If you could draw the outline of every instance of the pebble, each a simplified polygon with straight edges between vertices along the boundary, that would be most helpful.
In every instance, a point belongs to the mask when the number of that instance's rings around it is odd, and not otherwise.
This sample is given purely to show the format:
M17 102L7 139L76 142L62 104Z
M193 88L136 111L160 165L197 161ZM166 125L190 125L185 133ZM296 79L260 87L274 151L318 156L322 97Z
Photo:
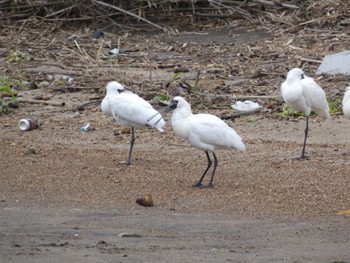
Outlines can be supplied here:
M137 234L133 233L135 234L129 233L121 233L117 236L119 237L123 237L134 238L141 238L142 236L143 235Z
M80 113L78 112L76 112L72 114L71 117L71 118L75 118L80 117Z
M206 73L217 74L225 72L224 71L224 69L218 68L208 68L206 71Z
M33 148L31 147L27 149L24 153L26 155L35 155L36 154L36 150Z
M123 127L120 132L122 133L120 134L130 134L131 132L131 128L129 127Z
M136 199L136 203L142 206L149 207L155 206L154 205L152 196L148 193L146 194L145 194L140 198Z

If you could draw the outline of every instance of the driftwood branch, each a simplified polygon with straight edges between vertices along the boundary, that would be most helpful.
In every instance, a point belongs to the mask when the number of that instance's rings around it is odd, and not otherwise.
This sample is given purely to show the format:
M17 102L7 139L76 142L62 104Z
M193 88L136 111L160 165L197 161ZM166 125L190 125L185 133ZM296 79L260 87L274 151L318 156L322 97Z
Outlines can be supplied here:
M50 101L40 100L27 99L21 98L17 98L17 101L21 103L38 104L46 105L57 106L65 106L65 102Z

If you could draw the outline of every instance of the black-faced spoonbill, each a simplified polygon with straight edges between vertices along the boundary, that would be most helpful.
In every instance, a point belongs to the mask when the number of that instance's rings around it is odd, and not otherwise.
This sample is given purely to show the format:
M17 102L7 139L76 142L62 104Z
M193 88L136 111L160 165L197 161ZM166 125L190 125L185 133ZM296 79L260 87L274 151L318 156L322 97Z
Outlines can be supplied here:
M159 113L149 103L137 95L129 91L126 91L122 85L116 81L112 81L106 85L106 94L105 98L101 101L101 109L104 114L113 116L118 124L125 125L131 127L131 134L130 147L128 156L127 165L131 165L131 157L134 144L135 140L135 128L153 127L157 129L162 132L164 131L165 122L163 118L156 120L149 119L149 117Z
M350 86L348 87L347 87L345 92L344 95L342 102L342 106L343 114L348 117L350 117Z
M245 151L246 148L240 136L222 120L214 115L206 114L193 114L189 103L181 97L177 96L171 102L169 106L165 108L164 113L174 109L171 120L171 124L174 132L177 136L187 140L191 145L201 150L205 151L208 162L207 167L200 179L194 186L195 187L204 188L202 181L212 164L212 161L209 155L209 151L212 153L214 160L214 165L211 177L208 186L209 188L213 187L213 181L218 162L215 151L219 149L230 149L235 148L241 151Z
M306 127L304 133L304 141L301 155L300 159L308 159L305 155L305 150L308 133L308 126L309 116L312 111L316 112L318 115L323 117L327 119L330 118L329 109L325 93L321 87L314 81L314 79L305 75L302 69L298 68L293 68L288 72L286 80L281 84L281 90L282 96L287 105L294 109L294 110L304 112L306 116Z

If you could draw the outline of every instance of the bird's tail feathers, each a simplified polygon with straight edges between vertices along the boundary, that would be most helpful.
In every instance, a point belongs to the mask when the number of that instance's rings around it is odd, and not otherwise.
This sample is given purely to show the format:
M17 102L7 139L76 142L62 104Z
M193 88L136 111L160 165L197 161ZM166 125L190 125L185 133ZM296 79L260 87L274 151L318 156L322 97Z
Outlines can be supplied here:
M244 141L237 141L235 146L239 151L244 152L246 149L246 147L244 143L242 142Z
M148 122L151 127L156 128L161 132L164 132L165 121L164 121L163 117L160 116L160 118L156 118L148 119Z
M242 140L242 138L236 133L233 134L236 136L232 137L231 136L232 140L231 140L233 147L234 147L240 151L243 152L246 150L246 147Z
M318 114L324 118L324 120L330 119L331 117L329 111L330 110L325 110L320 114Z

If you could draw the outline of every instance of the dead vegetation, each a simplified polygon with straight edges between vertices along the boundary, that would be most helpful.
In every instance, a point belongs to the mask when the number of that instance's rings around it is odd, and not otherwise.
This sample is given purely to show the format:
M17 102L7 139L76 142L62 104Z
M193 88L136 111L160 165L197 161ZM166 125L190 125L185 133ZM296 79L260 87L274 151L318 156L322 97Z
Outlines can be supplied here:
M164 1L160 2L98 1L28 1L1 1L1 16L0 59L4 66L0 75L24 81L29 89L49 89L52 93L87 92L92 93L91 100L100 97L108 80L117 79L148 99L159 95L169 97L178 94L185 96L190 93L192 103L215 109L226 109L232 100L253 98L264 104L271 112L280 111L279 86L289 68L302 66L312 77L324 55L349 49L349 1L296 1L292 2L259 0L255 1ZM332 101L339 98L349 81L346 76L318 76L318 81ZM120 51L115 54L109 53L114 47ZM103 36L99 37L99 32L104 32ZM193 88L196 81L198 88ZM23 87L12 87L18 89ZM29 100L34 98L23 98Z

